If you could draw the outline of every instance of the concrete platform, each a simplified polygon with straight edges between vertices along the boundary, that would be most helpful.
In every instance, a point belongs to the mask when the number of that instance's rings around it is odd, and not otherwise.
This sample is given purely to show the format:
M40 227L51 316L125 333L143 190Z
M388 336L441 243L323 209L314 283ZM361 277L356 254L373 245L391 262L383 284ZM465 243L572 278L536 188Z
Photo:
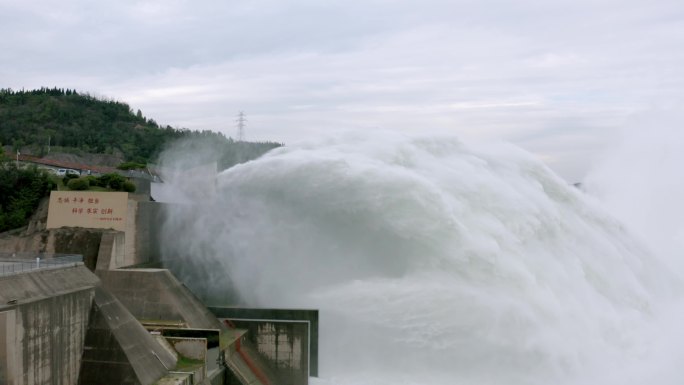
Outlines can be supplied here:
M192 292L179 281L166 269L118 269L120 270L96 271L102 282L103 287L110 292L138 319L146 323L157 321L170 322L180 322L189 328L206 329L226 329L223 325L204 305Z
M79 378L79 384L111 384L150 385L168 374L176 365L176 357L158 343L120 302L112 295L98 287L95 292L94 304L90 316L90 322L85 342L82 365Z

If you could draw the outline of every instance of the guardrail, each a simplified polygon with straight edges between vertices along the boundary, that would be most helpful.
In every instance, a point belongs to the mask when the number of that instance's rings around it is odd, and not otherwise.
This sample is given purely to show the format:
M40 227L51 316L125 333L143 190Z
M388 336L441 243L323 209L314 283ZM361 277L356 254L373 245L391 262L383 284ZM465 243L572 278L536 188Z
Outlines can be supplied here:
M10 257L5 255L9 253L0 253L0 276L8 275L41 269L47 269L71 266L75 266L83 262L83 257L80 255L62 255L54 257L41 258L38 254L33 254L34 258L30 259L25 257L20 257L15 253L10 254Z
M3 260L8 259L32 260L36 258L46 259L71 258L80 258L82 261L82 256L78 254L66 253L57 253L35 252L0 252L0 259Z

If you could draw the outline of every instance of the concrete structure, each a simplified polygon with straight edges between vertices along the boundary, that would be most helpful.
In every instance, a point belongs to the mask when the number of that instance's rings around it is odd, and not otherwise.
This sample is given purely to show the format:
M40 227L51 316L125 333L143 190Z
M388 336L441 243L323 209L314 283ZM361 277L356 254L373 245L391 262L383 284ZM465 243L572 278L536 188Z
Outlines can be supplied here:
M127 215L128 219L124 231L119 233L111 232L102 239L101 248L98 253L99 257L105 259L96 269L105 270L136 266L143 266L159 264L161 259L161 224L165 217L166 204L142 200L129 199L127 205Z
M224 307L210 307L209 310L222 320L227 320L230 325L237 328L247 330L245 337L248 346L253 346L260 360L267 362L270 369L275 377L292 384L308 384L308 376L318 376L318 310L286 309L267 309Z
M193 360L204 361L207 357L207 340L204 338L171 337L170 337L166 337L166 341L170 344L177 353L182 356Z
M308 376L303 380L298 376L298 382L282 382L275 372L271 370L269 362L261 358L257 350L245 336L245 330L230 330L209 311L196 296L192 293L166 269L121 269L96 272L101 279L103 287L119 299L124 306L150 330L154 330L166 338L205 338L208 342L207 348L205 372L200 372L201 368L191 368L194 381L199 378L204 378L202 373L206 373L206 380L214 384L234 383L241 384L279 384L283 383L307 384ZM217 347L215 339L210 333L217 333L220 343ZM228 374L222 366L225 363L230 370Z
M146 266L158 264L161 259L160 254L160 223L163 223L165 204L146 201L128 200L128 219L124 232L110 232L103 234L98 255L97 270L112 270L126 267L139 266Z
M85 265L92 270L113 269L132 266L146 266L159 264L161 251L160 226L165 216L165 204L154 202L129 199L126 203L127 217L126 225L123 231L104 229L65 227L46 230L47 202L43 205L42 215L35 216L23 234L0 236L0 252L10 255L17 252L31 251L32 254L39 253L55 254L74 253L83 255Z
M98 279L82 264L27 271L0 277L0 383L9 385L60 384L75 384L78 378L84 341L88 324L91 305Z
M132 385L173 384L225 384L228 378L239 378L234 374L229 374L226 365L243 371L239 376L241 384L264 384L249 365L233 346L245 332L227 329L179 282L168 271L161 269L141 269L100 271L104 281L100 281L82 263L72 262L63 266L45 263L38 270L33 259L5 262L13 268L0 277L1 300L9 304L0 310L0 384L128 384ZM156 314L155 318L172 320L148 322L150 329L164 331L155 336L151 335L117 298L104 289L109 286L142 316ZM260 363L259 374L268 373L266 366ZM268 384L276 384L274 376L269 376Z
M203 305L201 301L180 282L167 269L120 269L107 271L96 271L102 282L103 287L111 293L139 320L151 320L178 321L188 328L207 329L221 329L225 328L217 318Z
M151 194L151 184L152 180L156 178L149 173L137 170L132 170L126 172L125 176L129 177L131 182L136 186L135 192L130 195L133 195L133 199L144 201L149 201Z
M65 191L52 191L50 195L49 211L47 221L47 229L52 229L64 227L73 227L111 229L125 231L128 220L128 192Z
M94 266L90 268L93 270L108 270L123 267L130 265L133 261L126 259L126 239L124 233L115 231L102 232L98 251Z
M168 205L163 203L148 201L136 201L136 205L135 212L131 214L130 218L136 218L133 222L135 228L125 234L135 249L129 251L132 256L132 260L136 262L130 265L135 265L145 263L153 263L161 261L161 247L162 243L161 234L161 228L166 218L166 210Z
M249 346L246 337L247 332L244 330L234 329L234 339L225 355L225 360L226 364L230 370L224 380L224 384L235 385L258 385L285 384L269 371L267 364L259 361L258 356L253 348Z
M164 338L173 348L178 355L179 359L179 364L175 370L179 372L187 372L192 374L193 382L197 383L205 380L208 376L207 347L207 340L203 338L166 337Z
M74 228L61 228L63 229L44 230L21 236L8 236L0 238L0 252L4 255L45 255L74 254L78 254L83 256L83 261L87 267L93 270L95 266L98 256L102 234L107 230Z
M37 215L21 236L0 237L0 250L14 254L18 251L32 250L41 253L82 253L84 264L72 261L65 265L43 262L40 270L33 258L23 261L0 261L0 384L45 384L218 385L223 384L306 385L310 374L317 375L318 312L301 310L215 308L213 313L182 283L165 269L139 267L160 265L163 246L160 228L165 221L168 205L149 201L146 194L131 195L125 204L127 222L122 230L74 228L45 229L47 220ZM230 329L216 315L233 322Z
M143 321L143 325L149 330L173 352L179 359L179 364L175 372L192 372L193 382L200 378L205 378L213 382L218 378L224 378L226 373L224 360L226 351L237 338L233 330L223 329L198 329L184 328L178 323L169 323L150 321ZM221 380L217 384L224 384ZM201 365L196 364L201 361Z
M111 384L150 385L166 377L176 365L176 356L157 342L117 299L102 288L99 279L81 263L68 258L59 263L59 258L42 260L39 264L34 258L22 260L15 258L0 265L8 268L0 276L0 384L15 385L40 385Z
M176 357L157 342L115 297L98 287L95 292L94 305L90 314L90 321L83 352L83 363L80 371L79 384L103 384L146 385L151 384L163 377L176 366Z

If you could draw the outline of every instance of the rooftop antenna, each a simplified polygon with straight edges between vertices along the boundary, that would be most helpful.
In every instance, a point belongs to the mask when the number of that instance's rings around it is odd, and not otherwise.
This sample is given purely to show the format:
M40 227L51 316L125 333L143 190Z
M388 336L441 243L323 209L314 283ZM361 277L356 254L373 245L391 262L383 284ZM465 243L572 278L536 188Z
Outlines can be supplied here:
M241 142L244 140L244 134L245 124L247 120L243 111L240 111L238 115L238 119L236 120L237 124L237 130L238 128L237 135L237 140Z

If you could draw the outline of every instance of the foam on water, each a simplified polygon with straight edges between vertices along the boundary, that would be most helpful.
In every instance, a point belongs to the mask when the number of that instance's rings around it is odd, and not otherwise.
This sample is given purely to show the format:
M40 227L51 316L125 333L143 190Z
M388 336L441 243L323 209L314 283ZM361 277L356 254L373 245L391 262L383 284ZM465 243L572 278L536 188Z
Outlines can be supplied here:
M592 199L567 184L529 154L509 145L468 146L453 138L412 138L385 132L379 136L357 134L280 148L255 161L231 168L218 176L216 201L190 207L178 206L166 226L166 256L187 256L181 277L205 298L225 298L226 290L236 290L241 301L252 306L308 307L321 309L320 379L312 382L323 384L567 384L621 383L662 373L665 358L657 357L660 364L646 367L663 341L655 336L663 324L663 304L676 296L674 276Z

